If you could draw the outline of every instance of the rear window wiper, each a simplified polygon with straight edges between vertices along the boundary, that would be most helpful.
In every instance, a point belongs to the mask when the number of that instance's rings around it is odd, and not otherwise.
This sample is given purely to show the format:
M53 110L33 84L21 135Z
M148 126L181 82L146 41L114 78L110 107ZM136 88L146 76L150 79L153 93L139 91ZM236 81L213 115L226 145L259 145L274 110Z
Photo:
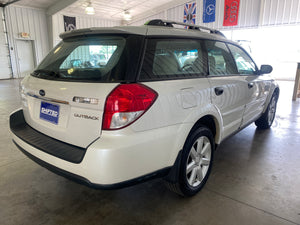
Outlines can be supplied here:
M60 77L60 73L55 72L55 71L43 69L37 69L39 70L35 70L33 73L34 75L38 75L43 74L48 75L55 78L59 78Z

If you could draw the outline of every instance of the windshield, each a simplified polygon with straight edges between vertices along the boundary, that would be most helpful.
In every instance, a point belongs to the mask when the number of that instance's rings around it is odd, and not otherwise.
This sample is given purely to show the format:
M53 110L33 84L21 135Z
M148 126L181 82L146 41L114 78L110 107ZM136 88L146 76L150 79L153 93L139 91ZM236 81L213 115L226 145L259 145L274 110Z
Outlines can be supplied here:
M85 81L112 82L133 81L137 69L136 67L139 57L139 51L141 44L141 37L130 35L126 37L118 36L99 36L75 38L65 40L60 43L52 50L31 75L37 77L47 79L52 79L70 81Z

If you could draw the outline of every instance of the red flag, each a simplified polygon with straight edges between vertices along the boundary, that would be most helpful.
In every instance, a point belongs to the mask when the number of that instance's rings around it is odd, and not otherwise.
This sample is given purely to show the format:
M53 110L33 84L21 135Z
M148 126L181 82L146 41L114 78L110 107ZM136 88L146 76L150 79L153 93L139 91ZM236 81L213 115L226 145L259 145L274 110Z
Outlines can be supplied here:
M224 17L223 26L235 26L238 24L238 20L239 10L240 0L225 0L224 13Z

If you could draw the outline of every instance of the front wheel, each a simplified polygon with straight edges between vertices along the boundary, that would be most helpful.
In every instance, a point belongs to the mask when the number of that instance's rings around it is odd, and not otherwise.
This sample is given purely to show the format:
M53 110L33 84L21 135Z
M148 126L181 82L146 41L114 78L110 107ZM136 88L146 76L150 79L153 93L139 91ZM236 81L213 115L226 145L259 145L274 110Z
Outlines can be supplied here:
M181 195L186 196L192 196L199 192L202 188L206 182L210 173L212 165L213 157L215 146L212 133L208 128L204 127L200 127L190 134L186 141L183 149L181 161L179 171L179 175L176 183L167 182L167 186L173 191Z
M255 121L256 126L261 129L266 129L270 128L273 122L275 117L277 104L278 96L275 92L274 94L273 94L267 109L258 120Z

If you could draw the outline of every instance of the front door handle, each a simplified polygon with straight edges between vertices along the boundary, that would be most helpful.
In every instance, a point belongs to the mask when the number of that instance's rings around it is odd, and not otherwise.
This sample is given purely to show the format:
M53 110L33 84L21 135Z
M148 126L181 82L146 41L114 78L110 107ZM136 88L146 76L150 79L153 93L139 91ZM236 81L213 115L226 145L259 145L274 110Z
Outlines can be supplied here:
M250 82L249 84L248 82L248 87L249 89L253 88L254 84L255 83Z
M216 87L215 89L214 87L215 94L218 96L223 94L224 90L222 87Z

